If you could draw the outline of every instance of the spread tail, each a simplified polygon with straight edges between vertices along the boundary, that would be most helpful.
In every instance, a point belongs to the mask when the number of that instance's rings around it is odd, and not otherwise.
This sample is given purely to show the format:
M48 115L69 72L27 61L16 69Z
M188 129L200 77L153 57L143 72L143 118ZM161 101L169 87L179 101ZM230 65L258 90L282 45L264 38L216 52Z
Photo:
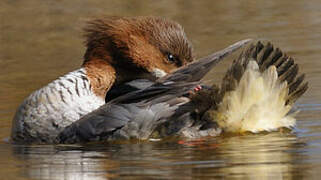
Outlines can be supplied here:
M236 133L249 132L272 131L281 128L290 128L296 125L295 117L296 112L291 110L295 102L308 88L308 83L304 81L304 74L299 75L298 71L298 66L291 57L289 57L277 48L276 49L269 43L264 45L260 41L256 45L252 45L234 61L224 78L220 88L213 88L217 95L211 99L214 101L204 114L203 118L214 120L223 131Z

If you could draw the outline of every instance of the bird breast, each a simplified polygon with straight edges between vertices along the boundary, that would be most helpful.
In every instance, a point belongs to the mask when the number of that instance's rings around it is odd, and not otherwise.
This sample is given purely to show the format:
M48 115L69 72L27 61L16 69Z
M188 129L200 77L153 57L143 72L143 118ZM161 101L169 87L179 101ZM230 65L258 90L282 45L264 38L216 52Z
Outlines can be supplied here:
M69 73L50 83L46 86L36 91L25 99L18 109L14 118L13 129L13 134L17 134L22 133L35 138L40 134L45 137L46 135L51 136L55 135L62 129L80 118L84 115L96 109L105 103L104 99L97 96L92 92L90 82L87 77L85 68L82 68Z

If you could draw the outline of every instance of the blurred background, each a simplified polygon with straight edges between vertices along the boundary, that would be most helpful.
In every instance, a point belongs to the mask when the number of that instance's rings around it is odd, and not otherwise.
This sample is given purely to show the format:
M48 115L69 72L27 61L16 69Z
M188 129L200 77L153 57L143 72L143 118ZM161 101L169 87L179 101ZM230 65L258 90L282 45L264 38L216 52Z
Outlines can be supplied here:
M225 178L290 179L313 178L317 179L320 175L321 155L321 60L321 4L319 0L301 1L280 0L260 1L243 0L239 1L224 1L160 0L156 1L148 0L139 1L131 0L76 0L72 1L66 0L27 0L0 0L0 171L0 175L9 179L107 179L115 177L129 179L152 178L160 179ZM152 143L84 146L15 146L8 143L7 139L10 135L11 121L17 107L27 95L67 72L77 69L82 63L82 57L85 52L82 35L82 30L86 20L102 15L119 16L142 16L149 15L166 17L181 23L194 46L196 57L201 57L225 47L241 39L254 38L270 41L293 57L300 66L302 72L306 73L311 87L297 105L301 111L298 117L298 127L294 132L251 135L236 137L225 137L209 138L201 143L180 144L175 140ZM220 79L231 62L231 59L222 63L209 77Z

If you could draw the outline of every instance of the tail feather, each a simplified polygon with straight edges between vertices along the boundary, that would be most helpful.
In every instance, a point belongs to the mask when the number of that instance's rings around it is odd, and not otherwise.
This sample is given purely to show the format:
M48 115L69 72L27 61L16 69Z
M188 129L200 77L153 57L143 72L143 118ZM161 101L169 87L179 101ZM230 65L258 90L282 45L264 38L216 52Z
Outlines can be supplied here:
M308 87L308 82L305 82L305 83L299 86L295 91L290 94L287 100L287 104L291 104L290 105L295 103L295 101L299 98L307 91Z
M275 63L276 63L277 60L281 58L283 54L282 53L280 49L278 48L276 48L275 51L273 51L271 55L264 61L262 65L261 64L262 69L266 69L267 68Z
M305 80L305 74L299 74L299 66L293 61L295 60L282 52L279 48L274 48L270 42L264 44L259 42L252 44L236 59L226 73L221 84L220 92L220 96L214 100L220 105L213 107L208 107L208 111L205 112L203 117L213 119L224 131L239 132L249 131L254 132L275 130L282 127L293 127L295 124L294 114L289 112L296 100L304 94L308 88L308 84Z
M302 74L297 77L299 72L299 66L294 62L293 58L289 57L278 48L274 48L272 44L269 41L265 46L259 41L254 45L252 44L235 60L223 79L223 81L221 85L222 89L222 96L228 91L234 90L235 86L240 80L250 60L256 61L259 66L260 71L263 72L271 66L275 66L277 71L278 79L281 82L287 81L289 89L289 98L291 94L297 91L301 93L296 93L297 95L292 97L299 97L306 91L308 87L307 83L302 84L305 78L305 74ZM296 98L294 101L298 100Z
M295 91L297 88L298 90L298 88L304 80L305 78L305 74L301 74L300 76L295 79L295 81L293 81L293 82L289 84L289 93L291 93Z

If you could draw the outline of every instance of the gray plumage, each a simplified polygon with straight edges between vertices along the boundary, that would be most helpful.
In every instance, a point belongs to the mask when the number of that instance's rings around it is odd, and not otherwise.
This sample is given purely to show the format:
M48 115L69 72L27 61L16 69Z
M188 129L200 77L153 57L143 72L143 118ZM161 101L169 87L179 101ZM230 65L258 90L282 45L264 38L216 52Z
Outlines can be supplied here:
M145 89L132 92L114 99L93 112L86 115L78 121L72 124L63 130L56 139L58 143L74 143L121 139L129 139L133 138L140 139L147 139L154 131L157 127L172 119L177 116L177 113L181 110L183 105L187 103L189 99L183 97L200 82L199 81L209 70L226 56L231 53L247 44L251 40L243 40L223 50L201 59L186 66L181 68L159 80L151 86ZM192 109L186 108L188 112ZM185 110L182 114L186 114Z

